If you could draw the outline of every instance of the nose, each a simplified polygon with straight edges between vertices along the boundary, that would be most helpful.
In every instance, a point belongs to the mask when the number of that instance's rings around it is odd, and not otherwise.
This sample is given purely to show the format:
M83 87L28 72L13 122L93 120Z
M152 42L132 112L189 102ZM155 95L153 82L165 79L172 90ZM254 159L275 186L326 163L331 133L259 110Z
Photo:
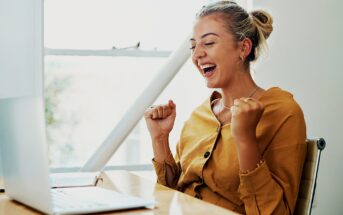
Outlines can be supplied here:
M199 45L195 47L192 53L192 56L193 60L197 60L201 58L206 56L206 52L205 51L201 46L202 45Z

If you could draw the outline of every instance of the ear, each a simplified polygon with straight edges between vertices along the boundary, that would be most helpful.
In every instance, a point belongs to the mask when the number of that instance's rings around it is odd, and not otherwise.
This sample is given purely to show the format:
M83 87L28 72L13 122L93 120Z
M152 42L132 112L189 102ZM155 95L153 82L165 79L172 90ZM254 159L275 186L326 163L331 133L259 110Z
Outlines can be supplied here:
M241 51L240 58L242 59L246 59L246 58L250 53L252 49L252 41L248 38L244 38L241 42Z

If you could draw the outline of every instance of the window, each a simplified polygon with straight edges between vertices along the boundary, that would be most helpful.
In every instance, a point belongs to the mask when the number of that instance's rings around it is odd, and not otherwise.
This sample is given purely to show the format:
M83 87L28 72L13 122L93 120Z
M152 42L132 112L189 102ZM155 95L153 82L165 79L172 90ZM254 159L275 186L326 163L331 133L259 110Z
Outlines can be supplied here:
M45 85L47 129L49 147L50 163L54 167L82 166L96 150L135 100L158 72L161 65L166 61L167 57L190 32L195 13L206 1L193 0L187 1L164 1L152 0L138 1L94 0L45 0L44 13ZM164 103L170 98L174 100L177 105L177 119L170 139L172 151L174 150L181 128L193 108L207 98L209 93L200 76L189 60L155 103ZM151 164L152 150L148 132L144 120L141 120L112 158L108 165L118 165Z

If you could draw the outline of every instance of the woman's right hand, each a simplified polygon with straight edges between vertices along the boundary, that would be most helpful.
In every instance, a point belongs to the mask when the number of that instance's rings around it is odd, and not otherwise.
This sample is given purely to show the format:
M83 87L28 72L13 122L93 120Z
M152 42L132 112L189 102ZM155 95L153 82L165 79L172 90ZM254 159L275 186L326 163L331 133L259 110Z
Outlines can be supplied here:
M145 120L152 139L158 139L168 137L173 127L176 115L176 106L172 100L169 100L168 104L162 105L153 106L147 109L144 114Z

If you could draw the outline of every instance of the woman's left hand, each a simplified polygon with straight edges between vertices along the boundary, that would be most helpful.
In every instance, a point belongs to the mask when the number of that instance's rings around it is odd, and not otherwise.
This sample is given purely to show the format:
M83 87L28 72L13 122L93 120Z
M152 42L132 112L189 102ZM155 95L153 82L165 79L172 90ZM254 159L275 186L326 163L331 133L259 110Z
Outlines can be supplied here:
M264 111L264 107L262 103L257 100L250 98L246 98L234 99L234 104L231 108L231 133L237 145L238 144L243 144L256 143L256 128L259 121Z

